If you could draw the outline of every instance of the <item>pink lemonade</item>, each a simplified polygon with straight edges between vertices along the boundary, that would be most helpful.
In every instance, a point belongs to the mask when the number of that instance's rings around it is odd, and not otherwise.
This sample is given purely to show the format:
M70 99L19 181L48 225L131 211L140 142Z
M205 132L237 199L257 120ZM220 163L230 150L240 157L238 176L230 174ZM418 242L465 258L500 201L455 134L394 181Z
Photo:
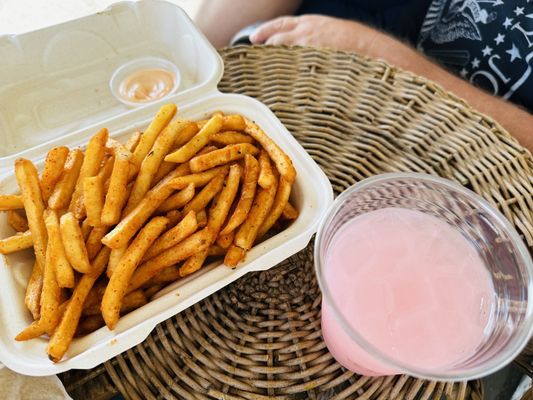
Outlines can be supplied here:
M334 304L352 329L383 354L410 367L426 370L439 370L471 356L482 342L494 302L494 288L488 271L474 246L454 228L436 217L417 211L399 208L386 208L360 215L349 221L335 233L325 256L323 274ZM387 375L401 372L374 357L350 338L333 315L330 306L323 300L322 327L325 343L332 354L345 368L367 375Z

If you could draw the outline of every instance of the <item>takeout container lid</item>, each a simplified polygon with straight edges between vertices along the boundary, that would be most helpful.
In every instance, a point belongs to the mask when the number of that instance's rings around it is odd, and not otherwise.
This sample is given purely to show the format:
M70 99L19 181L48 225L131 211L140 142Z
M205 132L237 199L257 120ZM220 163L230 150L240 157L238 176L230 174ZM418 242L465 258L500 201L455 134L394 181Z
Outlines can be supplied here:
M116 69L139 58L154 57L165 59L176 66L180 74L180 99L198 98L206 93L214 91L223 74L223 61L204 36L196 28L184 11L174 4L158 0L145 0L137 2L119 2L96 14L40 30L19 35L7 35L0 37L0 130L0 174L11 171L14 159L18 157L34 158L43 157L50 143L59 137L68 137L81 143L93 133L92 125L108 120L112 123L119 116L127 116L128 120L141 120L149 116L163 104L173 100L169 97L132 109L116 99L109 88L110 79Z
M248 254L246 260L235 269L216 264L206 266L195 274L176 282L159 292L153 301L121 318L115 330L111 331L104 327L86 336L74 340L63 360L55 365L48 359L46 353L47 339L41 338L19 343L14 340L15 335L31 322L31 317L24 305L24 292L31 269L33 256L31 250L0 258L0 361L13 370L26 375L52 375L71 369L85 369L94 367L143 341L157 324L176 314L251 271L268 269L304 248L310 240L333 198L332 188L324 173L269 109L258 101L242 95L221 94L216 87L223 73L223 63L218 54L178 6L159 0L117 3L99 13L45 29L17 36L0 37L0 126L0 193L16 193L18 189L13 173L13 162L18 156L30 159L41 169L48 149L59 145L82 146L101 127L107 127L112 137L123 139L129 134L146 127L162 104L177 103L180 118L202 119L218 109L226 113L240 113L257 122L292 159L298 174L291 197L301 215L284 231L255 246ZM153 56L167 59L178 67L181 77L180 90L174 95L134 109L129 108L114 98L109 89L109 78L116 68L132 59ZM6 215L0 215L0 237L6 237L14 233L6 224Z

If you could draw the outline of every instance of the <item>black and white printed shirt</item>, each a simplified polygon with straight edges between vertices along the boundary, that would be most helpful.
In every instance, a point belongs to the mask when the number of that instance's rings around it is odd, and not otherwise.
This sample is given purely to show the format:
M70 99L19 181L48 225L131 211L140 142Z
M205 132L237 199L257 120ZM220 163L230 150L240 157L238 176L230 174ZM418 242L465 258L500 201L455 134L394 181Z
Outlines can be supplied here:
M418 48L430 57L435 59L474 84L481 87L498 96L523 106L532 113L533 106L533 0L432 0L420 30L418 42Z

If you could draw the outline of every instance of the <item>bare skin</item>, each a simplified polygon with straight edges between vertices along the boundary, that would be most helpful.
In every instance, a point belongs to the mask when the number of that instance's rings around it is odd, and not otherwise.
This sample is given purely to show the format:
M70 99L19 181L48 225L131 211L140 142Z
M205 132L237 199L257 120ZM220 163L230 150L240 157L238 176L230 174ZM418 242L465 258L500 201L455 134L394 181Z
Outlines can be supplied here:
M302 0L203 0L195 19L196 24L216 48L227 46L234 35L240 30L248 26L259 22L268 21L281 15L289 15L295 13Z
M533 152L533 115L513 104L502 100L475 87L468 82L450 73L409 46L380 31L356 22L319 15L305 15L297 17L287 16L270 19L262 25L251 35L250 39L254 44L293 45L311 46L356 52L373 58L382 59L392 65L425 77L439 84L447 90L466 100L472 107L490 116L502 126L526 148ZM218 1L210 0L203 3L211 6L211 13L243 7L244 13L228 13L225 24L214 24L212 32L218 39L222 39L222 32L230 32L225 35L231 37L235 32L248 24L267 19L284 7L292 13L297 8L300 2L295 0L284 1L276 0L259 0L252 2L245 0ZM210 29L204 31L211 41ZM241 25L242 19L243 14L247 19ZM205 19L204 24L208 23L210 19ZM222 31L221 25L226 26Z

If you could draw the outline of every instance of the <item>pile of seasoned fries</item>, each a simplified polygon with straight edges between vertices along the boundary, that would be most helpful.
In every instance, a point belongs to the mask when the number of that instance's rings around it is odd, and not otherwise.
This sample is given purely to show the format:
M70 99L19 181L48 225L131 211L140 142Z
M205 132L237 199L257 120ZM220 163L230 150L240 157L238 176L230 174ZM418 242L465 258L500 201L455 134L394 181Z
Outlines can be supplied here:
M15 173L21 195L0 195L0 210L8 212L8 224L18 233L0 241L0 253L6 254L30 248L34 249L35 261L26 291L25 304L35 320L15 338L21 342L47 334L50 338L47 350L50 359L57 363L64 356L74 336L86 334L105 325L110 329L115 329L120 316L147 303L151 296L168 284L197 271L212 257L223 257L226 266L235 267L244 259L247 251L273 229L278 230L288 221L298 218L298 212L288 201L296 174L291 160L271 138L253 122L240 115L225 115L217 111L208 120L196 121L173 119L177 111L176 105L169 104L162 107L144 133L135 133L123 144L111 138L105 128L91 138L85 150L61 146L49 150L40 178L33 163L26 159L15 160Z

